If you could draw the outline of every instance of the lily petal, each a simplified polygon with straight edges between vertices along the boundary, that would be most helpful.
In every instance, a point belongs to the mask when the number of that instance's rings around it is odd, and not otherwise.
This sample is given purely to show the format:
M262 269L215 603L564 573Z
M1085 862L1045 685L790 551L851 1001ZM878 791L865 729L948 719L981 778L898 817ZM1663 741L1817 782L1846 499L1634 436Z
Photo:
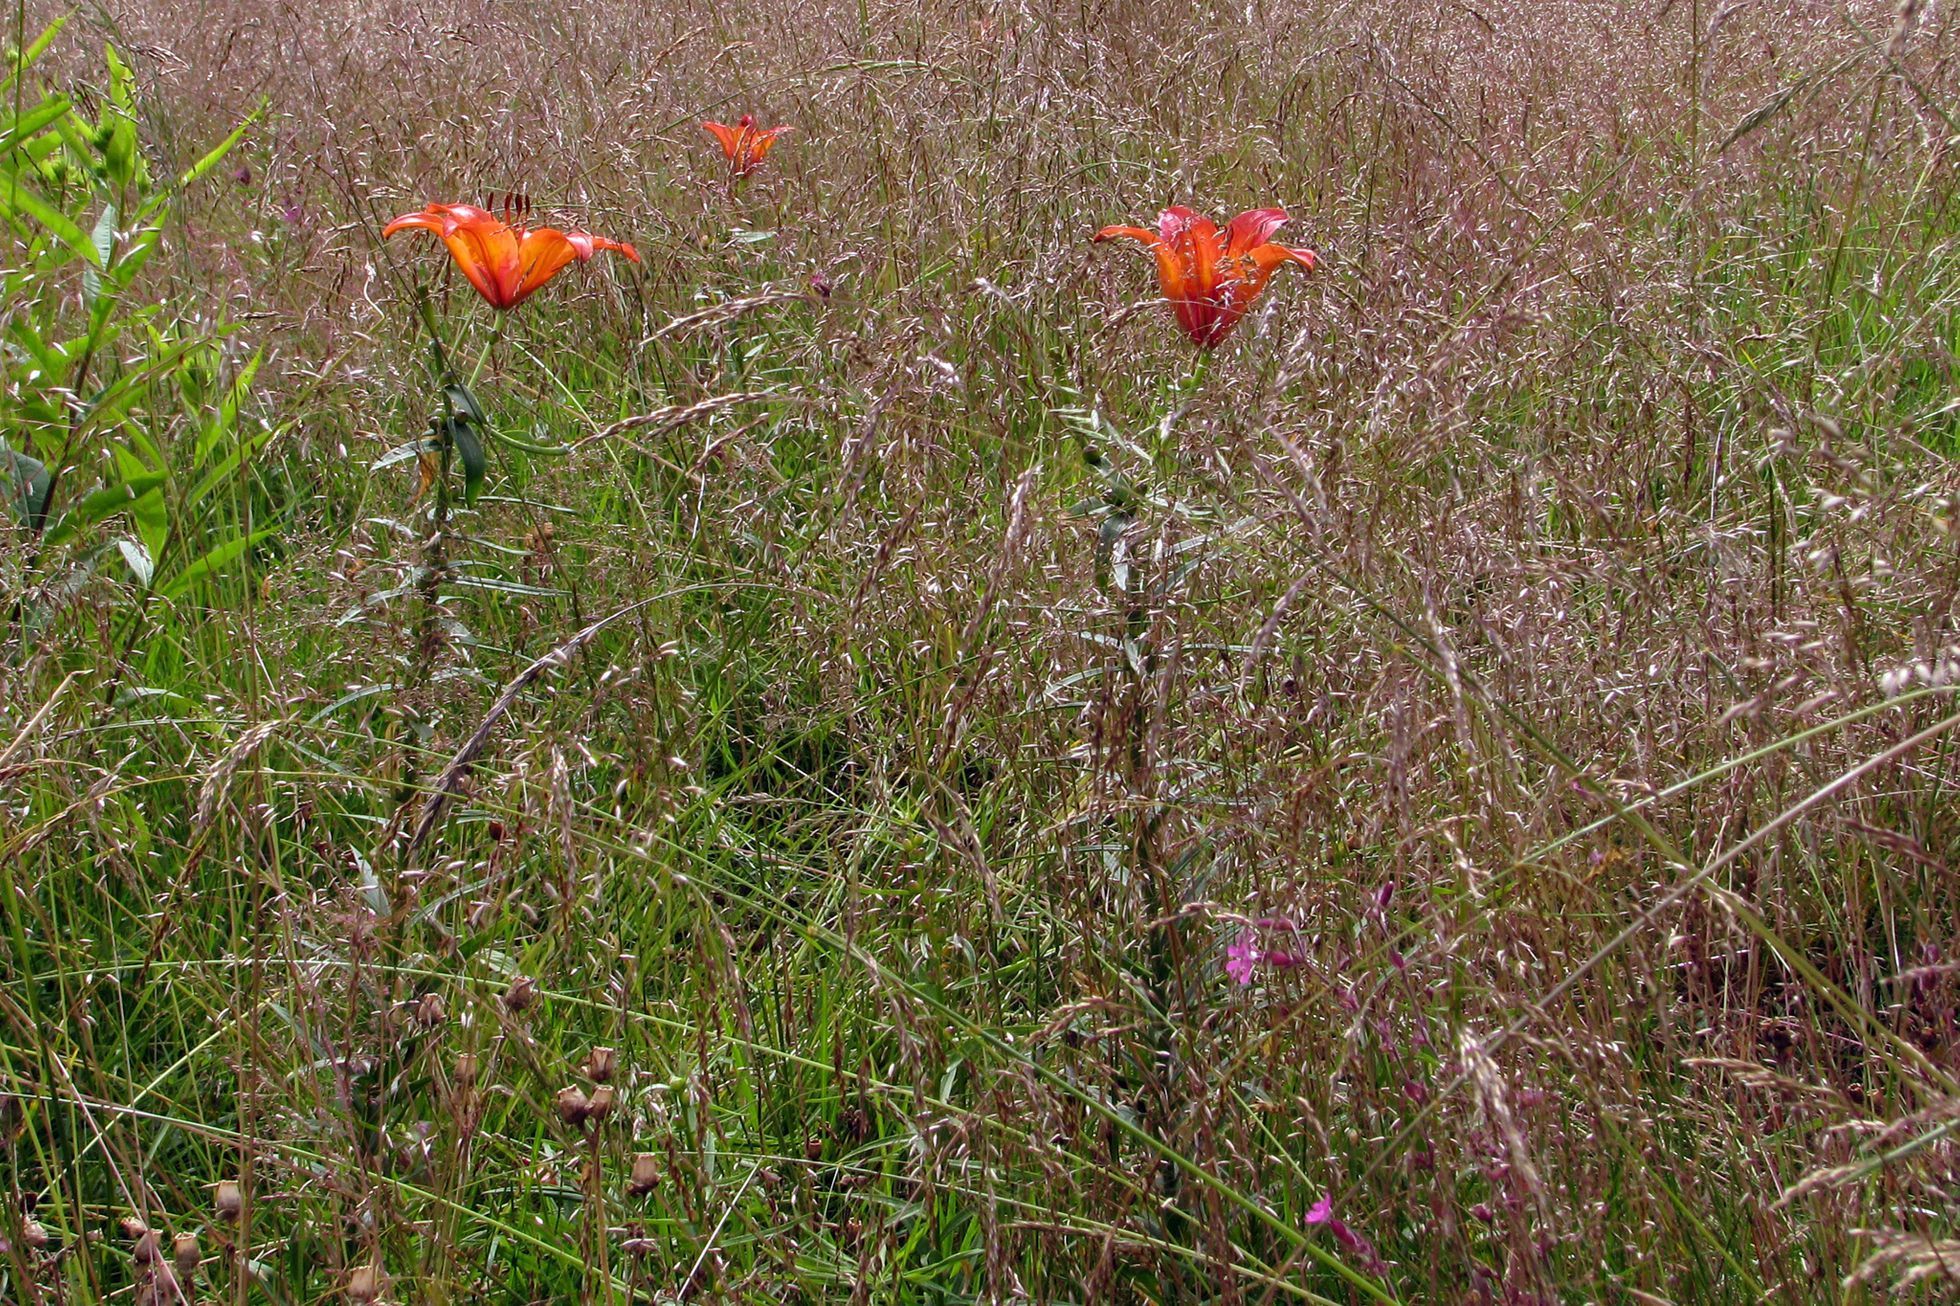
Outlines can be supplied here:
M635 247L628 242L621 242L579 231L564 232L567 241L572 245L575 255L580 262L588 262L599 250L616 252L637 264L643 262Z
M1267 243L1280 227L1290 220L1284 208L1272 207L1244 211L1233 219L1227 229L1227 253L1232 256L1242 256Z

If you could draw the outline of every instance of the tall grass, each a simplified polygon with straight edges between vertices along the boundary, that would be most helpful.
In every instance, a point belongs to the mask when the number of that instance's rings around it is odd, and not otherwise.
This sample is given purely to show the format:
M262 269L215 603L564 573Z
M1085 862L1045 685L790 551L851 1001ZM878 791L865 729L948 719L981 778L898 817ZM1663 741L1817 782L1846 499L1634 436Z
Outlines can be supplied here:
M198 482L185 459L229 403L253 450L200 540L254 539L167 595L115 561L144 522L113 512L56 548L10 523L0 711L0 1298L231 1301L1854 1301L1955 1291L1960 881L1951 790L1960 325L1953 15L1942 5L1494 0L1185 9L1158 4L432 5L145 3L92 8L60 32L37 76L87 106L105 99L104 42L128 61L149 171L174 178L261 107L235 152L182 194L133 294L208 349L67 461L73 494L115 480L110 444L144 433L173 506ZM1321 270L1279 276L1231 342L1201 362L1162 315L1145 261L1087 238L1173 201L1220 213L1283 202ZM380 242L379 225L428 201L516 191L553 218L635 241L646 264L576 267L496 327L431 243ZM416 293L428 290L501 435L482 497L436 521L402 447L432 416ZM797 129L735 189L699 119L750 112ZM0 312L78 312L80 283L53 277ZM8 429L22 421L26 363L9 355ZM1232 947L1264 949L1244 986L1225 971Z

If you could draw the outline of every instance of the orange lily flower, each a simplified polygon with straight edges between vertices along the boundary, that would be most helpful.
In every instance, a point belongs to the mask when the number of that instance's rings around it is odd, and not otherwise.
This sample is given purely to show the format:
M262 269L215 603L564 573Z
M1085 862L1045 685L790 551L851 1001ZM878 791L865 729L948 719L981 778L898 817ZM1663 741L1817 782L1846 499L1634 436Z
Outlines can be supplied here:
M720 143L735 177L744 178L761 165L777 137L791 130L787 125L764 130L758 127L752 115L744 114L734 127L709 120L702 123L703 128L715 136Z
M411 228L431 231L440 236L463 274L488 303L498 310L512 310L573 261L588 262L598 250L616 251L637 264L642 260L632 245L578 231L565 232L549 227L526 229L475 205L430 203L422 212L401 216L383 228L384 239ZM520 221L529 211L528 202L517 201L509 215Z
M1293 262L1311 271L1318 261L1313 251L1275 244L1269 239L1289 218L1282 208L1255 209L1240 213L1222 232L1212 220L1181 205L1162 210L1157 230L1131 226L1108 226L1098 231L1093 240L1130 239L1150 249L1156 257L1162 291L1180 325L1200 347L1209 348L1221 342L1234 328L1280 266Z

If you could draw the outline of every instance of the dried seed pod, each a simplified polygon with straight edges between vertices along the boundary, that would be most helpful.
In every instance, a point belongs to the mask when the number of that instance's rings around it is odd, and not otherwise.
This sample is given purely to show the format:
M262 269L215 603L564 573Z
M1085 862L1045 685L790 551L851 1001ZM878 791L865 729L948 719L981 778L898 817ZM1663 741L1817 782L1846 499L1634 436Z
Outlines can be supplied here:
M134 1300L138 1306L186 1306L187 1299L175 1274L167 1264L159 1263L152 1268L138 1285Z
M647 1195L659 1187L661 1180L661 1168L659 1155L651 1152L640 1152L635 1155L632 1163L628 1185L629 1194L638 1197Z
M366 1304L377 1301L385 1291L388 1283L388 1277L378 1262L354 1268L349 1274L346 1290L347 1297L350 1302Z
M480 1071L480 1062L476 1054L466 1052L456 1057L452 1069L452 1077L457 1087L465 1089L474 1087L477 1082Z
M218 1219L230 1222L235 1221L241 1217L243 1205L242 1189L238 1181L224 1180L216 1185L214 1197L214 1209Z
M613 1047L595 1046L589 1051L585 1066L585 1073L596 1084L607 1084L613 1079L617 1068L617 1058L616 1051Z
M194 1277L202 1258L199 1240L194 1233L185 1232L177 1235L173 1241L173 1261L181 1279L188 1281Z
M575 1126L582 1125L590 1114L591 1103L586 1093L576 1085L569 1085L559 1091L555 1100L556 1109L560 1118L567 1123Z
M432 1029L441 1024L446 1016L445 1004L439 992L431 991L423 996L417 1004L415 1020L425 1029Z
M595 1124L604 1120L611 1114L615 1104L616 1092L612 1085L602 1083L595 1088L588 1098L587 1118Z
M141 1222L125 1221L125 1230L134 1222L141 1231L135 1235L132 1257L137 1265L149 1266L160 1262L162 1257L160 1236L153 1230L141 1226Z
M522 1013L535 1005L537 998L536 984L529 976L521 976L510 984L503 996L502 1000L506 1010L513 1014Z
M51 1239L44 1226L34 1218L28 1217L22 1223L22 1241L27 1248L36 1252L44 1250L50 1245Z

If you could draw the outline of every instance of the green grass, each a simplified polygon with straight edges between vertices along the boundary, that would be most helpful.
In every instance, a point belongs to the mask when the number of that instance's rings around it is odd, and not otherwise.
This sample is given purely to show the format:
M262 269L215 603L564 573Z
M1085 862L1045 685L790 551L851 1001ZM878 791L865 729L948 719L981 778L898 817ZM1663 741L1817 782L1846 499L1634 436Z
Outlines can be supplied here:
M1666 6L1602 28L1591 5L1389 6L1182 25L1157 6L663 11L658 23L579 3L540 12L473 0L457 41L414 14L344 50L345 5L264 22L188 4L71 19L8 94L2 123L69 96L7 160L4 438L6 628L0 652L0 1300L192 1300L1069 1302L1934 1300L1951 1287L1959 897L1949 788L1959 276L1941 11L1888 57L1836 19ZM1284 202L1323 268L1282 271L1232 339L1202 362L1153 304L1149 260L1087 237L1184 200L1214 212ZM638 243L646 262L579 265L497 323L429 240L378 238L393 214L490 189L528 189L544 214ZM376 466L441 412L415 305L424 289L492 429L483 494L466 505L459 471L418 497L414 458ZM748 111L798 128L733 196L694 122ZM560 1111L595 1047L616 1050L615 1106L596 1122ZM60 235L156 198L156 247L123 230L97 261ZM1227 948L1257 933L1286 958L1234 983ZM187 186L171 183L265 97L235 148ZM45 521L21 510L36 466L58 470Z

